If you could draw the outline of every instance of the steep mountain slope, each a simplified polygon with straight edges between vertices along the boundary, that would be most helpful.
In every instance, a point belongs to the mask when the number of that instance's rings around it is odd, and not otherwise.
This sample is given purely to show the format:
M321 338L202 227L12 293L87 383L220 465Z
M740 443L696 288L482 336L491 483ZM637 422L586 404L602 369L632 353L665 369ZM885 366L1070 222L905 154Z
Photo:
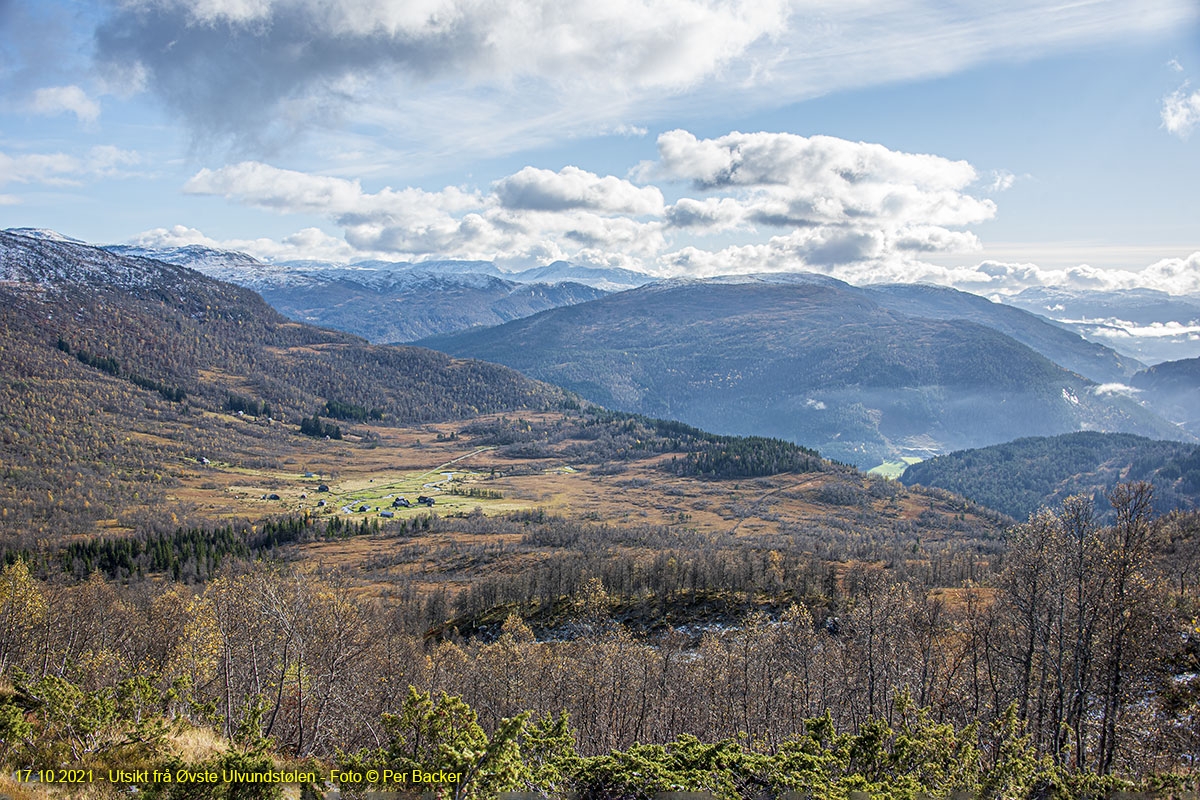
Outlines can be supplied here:
M562 391L530 380L507 368L457 359L419 348L373 346L356 337L288 321L251 292L163 262L125 257L73 243L0 233L0 479L3 489L0 537L37 537L93 530L94 525L133 526L122 517L140 511L177 486L178 465L205 457L245 466L278 464L283 454L313 446L313 439L299 434L297 422L316 413L374 417L377 424L470 417L484 410L546 409L562 405ZM177 503L160 516L185 513L186 503Z
M1054 506L1075 493L1094 497L1098 510L1109 508L1103 497L1120 481L1149 480L1155 487L1155 504L1160 511L1200 508L1200 446L1169 441L1157 441L1134 435L1083 432L1050 437L1031 437L985 448L960 451L909 466L900 478L905 485L925 485L952 491L1021 520L1043 506Z
M555 309L494 328L423 340L430 347L507 364L535 377L554 382L607 406L682 420L711 430L777 436L816 447L825 455L867 466L897 454L929 455L1036 434L1052 434L1084 428L1131 431L1166 437L1188 436L1127 398L1096 393L1096 384L1061 368L1013 339L981 325L960 320L924 320L883 308L870 294L820 276L793 276L785 282L774 276L768 281L745 277L706 281L668 281L571 307Z
M1200 436L1200 357L1161 363L1136 374L1130 379L1130 384L1141 392L1140 397L1163 416L1195 434Z
M964 319L990 327L1028 346L1057 364L1099 383L1124 381L1144 365L1105 346L1088 340L1028 311L994 302L979 296L945 287L921 284L888 284L865 287L881 305L907 315L932 319Z
M285 320L253 292L208 278L193 270L148 259L122 257L98 248L0 233L0 266L6 327L27 346L54 347L59 337L71 351L114 360L117 375L134 375L184 389L188 395L223 401L228 391L239 390L270 403L284 416L308 415L330 398L363 407L380 409L386 418L402 421L472 415L486 409L543 408L559 402L562 393L496 366L455 360L421 348L375 347L356 337Z
M1063 327L1149 364L1170 360L1190 358L1200 355L1200 297L1171 295L1158 290L1140 289L1109 291L1064 289L1049 287L1032 287L1002 301L1050 318Z

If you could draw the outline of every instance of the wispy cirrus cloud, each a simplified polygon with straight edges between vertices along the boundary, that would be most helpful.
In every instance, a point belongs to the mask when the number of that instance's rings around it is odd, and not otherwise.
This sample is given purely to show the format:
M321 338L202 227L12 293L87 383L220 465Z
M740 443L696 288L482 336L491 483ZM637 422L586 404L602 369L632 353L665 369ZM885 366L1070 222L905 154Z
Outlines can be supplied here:
M549 0L438 0L404 4L356 0L141 0L119 5L95 32L98 61L103 71L142 75L146 87L205 141L230 142L244 152L266 153L306 132L372 129L396 151L445 157L510 151L580 133L640 133L647 123L701 103L743 108L792 102L847 88L943 75L989 60L1023 59L1068 48L1178 28L1198 18L1192 0L1016 2L998 5L980 0L932 5L915 0L819 4L796 0L619 0L607 3L562 3Z

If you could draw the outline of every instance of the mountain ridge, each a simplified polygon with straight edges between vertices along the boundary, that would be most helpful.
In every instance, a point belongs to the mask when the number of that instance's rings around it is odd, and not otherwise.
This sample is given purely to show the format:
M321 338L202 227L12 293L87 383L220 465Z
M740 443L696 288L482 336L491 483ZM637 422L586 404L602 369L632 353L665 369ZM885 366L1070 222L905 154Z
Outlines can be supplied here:
M420 344L501 363L563 386L605 406L677 419L720 433L758 433L797 441L838 459L867 466L896 454L926 455L960 449L956 442L1006 441L1024 432L1058 433L1090 426L1188 438L1186 434L1129 399L1097 393L1098 384L1064 369L1012 338L975 322L910 317L879 304L868 292L825 277L795 276L784 281L747 278L717 281L666 281L570 307L549 310L493 328L425 339Z

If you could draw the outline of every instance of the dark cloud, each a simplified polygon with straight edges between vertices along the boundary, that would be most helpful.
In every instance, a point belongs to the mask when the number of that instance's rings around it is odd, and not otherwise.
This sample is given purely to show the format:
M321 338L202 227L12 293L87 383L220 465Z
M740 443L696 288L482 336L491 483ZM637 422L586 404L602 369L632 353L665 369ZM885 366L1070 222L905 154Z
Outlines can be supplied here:
M480 46L479 34L468 26L455 26L418 38L377 33L362 35L324 31L307 4L283 8L273 5L267 18L242 22L224 20L197 22L184 4L141 4L120 10L96 29L96 55L102 68L128 69L141 65L149 88L200 136L228 137L249 150L266 150L310 126L341 122L360 98L342 85L343 79L360 76L402 73L415 82L457 65L459 54Z

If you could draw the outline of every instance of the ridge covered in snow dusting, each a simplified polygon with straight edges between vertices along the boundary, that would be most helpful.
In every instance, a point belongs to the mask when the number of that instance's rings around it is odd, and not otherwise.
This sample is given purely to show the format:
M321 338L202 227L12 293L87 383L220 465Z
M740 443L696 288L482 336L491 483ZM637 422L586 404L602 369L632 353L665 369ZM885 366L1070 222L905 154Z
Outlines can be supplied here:
M61 236L33 235L18 232L33 229L17 229L0 232L0 282L45 290L59 290L74 287L84 288L167 289L186 281L196 274L186 268L147 258L123 256Z

